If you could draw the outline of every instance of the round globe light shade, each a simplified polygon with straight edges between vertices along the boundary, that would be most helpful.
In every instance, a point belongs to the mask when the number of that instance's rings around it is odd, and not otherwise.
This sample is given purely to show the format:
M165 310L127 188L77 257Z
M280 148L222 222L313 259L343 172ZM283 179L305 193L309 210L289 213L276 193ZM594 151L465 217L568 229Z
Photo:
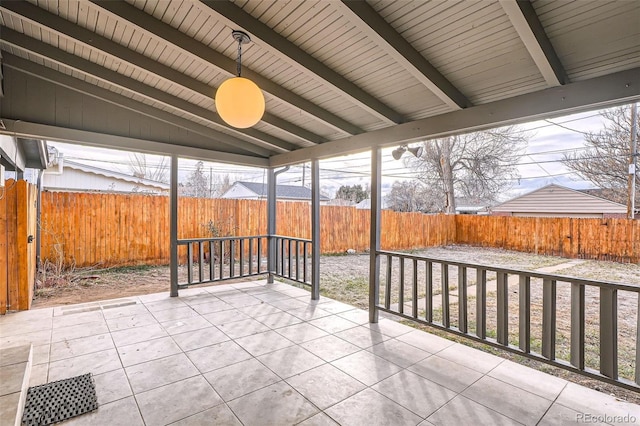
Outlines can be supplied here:
M265 110L265 102L264 95L256 84L248 79L240 77L234 77L223 82L217 90L215 100L216 109L221 118L228 124L236 128L248 128L258 123L261 119Z

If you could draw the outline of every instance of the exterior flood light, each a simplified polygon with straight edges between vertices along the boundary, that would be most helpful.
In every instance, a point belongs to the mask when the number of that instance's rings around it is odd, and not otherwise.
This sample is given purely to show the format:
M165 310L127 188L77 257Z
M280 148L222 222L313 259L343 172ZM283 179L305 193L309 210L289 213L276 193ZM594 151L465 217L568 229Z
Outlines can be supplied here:
M250 42L249 35L241 31L233 31L232 36L238 43L237 70L237 76L223 82L218 89L216 94L215 103L217 112L224 121L231 126L237 128L248 128L253 126L261 120L265 110L265 101L264 96L259 87L251 80L241 77L241 68L242 44L246 44Z
M392 156L395 160L399 160L406 151L411 152L415 157L419 158L422 156L423 152L423 148L422 146L416 147L407 147L406 145L402 145L392 151Z

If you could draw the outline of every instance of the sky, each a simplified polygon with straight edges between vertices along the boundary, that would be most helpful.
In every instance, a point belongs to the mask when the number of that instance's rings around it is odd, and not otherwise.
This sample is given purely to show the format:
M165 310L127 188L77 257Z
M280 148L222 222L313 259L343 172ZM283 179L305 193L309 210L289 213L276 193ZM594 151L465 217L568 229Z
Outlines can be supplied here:
M589 182L584 181L560 163L564 153L584 150L584 132L600 130L603 126L603 121L597 110L553 119L532 122L519 126L530 135L527 149L518 166L520 179L514 180L512 188L501 197L507 199L536 189L551 183L555 183L575 189L583 189L595 187ZM321 189L332 198L340 185L349 185L360 184L364 187L370 183L370 155L368 152L344 157L327 159L320 162ZM131 153L106 149L54 142L47 142L64 154L65 159L130 174ZM238 180L266 183L266 171L262 169L207 162L204 169L205 174L212 173L219 176L229 174L231 182ZM382 157L383 193L387 192L395 180L413 179L413 172L405 166L403 161L394 160L390 153L396 146L383 149ZM303 165L291 167L290 171L279 176L277 183L295 185L310 184L310 167L308 163L303 174ZM185 180L195 167L196 161L181 159L179 163L179 180ZM147 162L151 165L160 163L161 157L148 154Z

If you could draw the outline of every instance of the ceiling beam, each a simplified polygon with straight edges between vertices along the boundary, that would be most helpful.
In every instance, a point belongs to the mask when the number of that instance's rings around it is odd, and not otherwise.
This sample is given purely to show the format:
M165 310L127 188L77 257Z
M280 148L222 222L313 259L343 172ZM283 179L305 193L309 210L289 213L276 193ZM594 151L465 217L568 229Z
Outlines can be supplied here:
M239 27L250 33L254 41L258 41L263 48L268 48L271 53L305 70L332 87L344 97L388 124L396 124L405 121L404 117L385 104L315 58L252 16L236 5L228 1L208 0L200 0L203 4L207 6L218 16L222 18L232 27Z
M270 158L270 165L274 167L305 162L312 160L350 154L364 151L377 147L408 143L531 121L628 103L640 100L640 67L539 91L422 119L388 128L381 129L284 154L275 155Z
M135 152L141 152L159 155L170 155L174 154L182 158L187 158L199 160L262 167L268 167L268 159L263 158L246 156L193 147L186 147L167 143L113 135L23 121L4 118L0 120L5 124L5 129L0 129L0 134L17 135L21 137L38 138L55 141L77 143L85 145Z
M250 145L245 141L237 139L232 136L219 133L209 127L198 124L170 113L134 100L124 96L59 72L39 64L5 53L4 66L14 69L52 83L96 98L101 100L144 115L179 127L205 137L210 141L206 144L213 149L227 151L235 154L246 155L255 154L266 157L274 152L260 147Z
M236 61L220 53L197 41L171 26L160 21L131 5L124 2L104 1L97 1L91 0L94 5L118 19L124 20L137 27L151 36L171 44L193 58L212 65L222 72L229 76L236 76ZM348 134L358 134L364 131L356 126L320 107L254 71L243 65L243 75L257 84L261 89L282 101L299 110L312 119L320 121L335 130ZM310 138L311 142L320 143L325 142L317 139Z
M530 0L501 0L500 3L525 46L544 78L548 85L552 87L567 84L569 81L566 72L559 59L532 5Z
M27 2L3 2L0 6L0 10L5 10L20 18L25 19L91 49L98 49L103 53L114 58L128 63L135 67L142 69L172 84L177 84L202 97L211 98L215 96L216 89L160 63L61 18ZM327 141L324 138L286 121L267 112L263 117L263 122L278 128L303 141L314 143L321 143ZM216 124L235 133L251 135L254 129L243 130L230 127L225 122L218 118ZM267 134L267 140L278 143L278 139ZM290 145L290 149L294 149L298 146Z
M446 104L456 110L472 106L471 102L426 59L365 1L342 0L335 2L343 13L357 29L376 42L381 49L415 77L419 82L425 86Z
M69 53L63 51L45 43L29 37L5 27L0 27L3 37L2 42L53 62L59 65L92 77L106 83L134 93L153 101L183 112L221 128L226 128L219 116L212 111L205 109L136 80ZM254 129L246 129L250 131L244 135L251 137L250 143L272 151L288 151L296 148L295 146ZM225 138L230 135L210 129L210 133L215 132L218 139ZM240 140L233 137L231 144L235 144Z

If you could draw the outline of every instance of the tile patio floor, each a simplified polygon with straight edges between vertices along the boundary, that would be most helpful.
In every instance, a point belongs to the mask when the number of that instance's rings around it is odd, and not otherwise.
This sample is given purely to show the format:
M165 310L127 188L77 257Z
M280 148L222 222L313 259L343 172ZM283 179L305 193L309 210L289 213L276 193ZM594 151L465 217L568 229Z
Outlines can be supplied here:
M168 298L168 292L117 300L15 313L0 317L0 348L31 342L34 346L31 386L90 372L94 375L100 409L63 423L67 425L279 425L486 425L560 425L576 423L601 424L580 415L607 416L606 421L622 420L613 416L633 416L640 423L640 407L467 347L386 319L370 326L366 312L326 298L312 304L307 291L282 283L267 285L265 280L180 291L180 298Z

